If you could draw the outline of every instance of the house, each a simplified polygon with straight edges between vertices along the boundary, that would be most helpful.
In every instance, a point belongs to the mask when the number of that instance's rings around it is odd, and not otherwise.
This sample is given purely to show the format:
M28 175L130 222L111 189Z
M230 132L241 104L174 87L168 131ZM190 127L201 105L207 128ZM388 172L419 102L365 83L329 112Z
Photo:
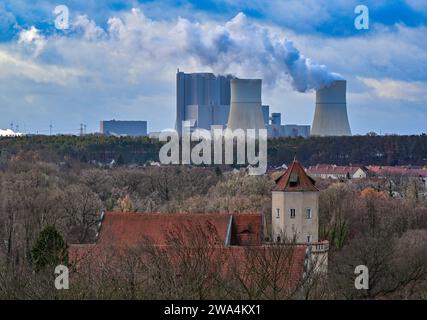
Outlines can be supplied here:
M307 172L310 176L314 177L336 179L362 179L367 177L369 172L368 169L363 166L342 166L323 164L319 164L315 166L311 166L307 168Z

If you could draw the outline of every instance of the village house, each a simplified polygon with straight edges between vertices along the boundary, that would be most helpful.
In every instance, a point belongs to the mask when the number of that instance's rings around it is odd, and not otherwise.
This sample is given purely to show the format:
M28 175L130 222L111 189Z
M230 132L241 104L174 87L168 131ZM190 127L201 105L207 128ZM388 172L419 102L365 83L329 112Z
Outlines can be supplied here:
M310 176L315 177L326 179L360 179L367 178L369 172L367 168L363 166L341 166L325 164L319 164L315 166L311 166L307 168L307 172Z

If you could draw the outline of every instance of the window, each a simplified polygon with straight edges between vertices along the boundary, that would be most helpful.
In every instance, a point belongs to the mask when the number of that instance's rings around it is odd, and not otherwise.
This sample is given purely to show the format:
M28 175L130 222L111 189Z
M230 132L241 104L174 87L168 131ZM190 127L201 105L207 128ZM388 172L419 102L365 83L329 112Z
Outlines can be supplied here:
M296 172L292 172L289 179L290 186L297 186L298 182L298 174Z
M276 218L280 218L280 210L278 207L276 210L277 215L276 213Z
M312 210L309 208L307 208L306 211L306 219L312 219Z
M307 238L307 242L310 243L311 243L311 235L308 235Z
M290 209L290 218L293 219L295 218L296 214L296 209Z
M276 239L277 241L278 242L280 243L281 241L281 237L279 236L278 235Z

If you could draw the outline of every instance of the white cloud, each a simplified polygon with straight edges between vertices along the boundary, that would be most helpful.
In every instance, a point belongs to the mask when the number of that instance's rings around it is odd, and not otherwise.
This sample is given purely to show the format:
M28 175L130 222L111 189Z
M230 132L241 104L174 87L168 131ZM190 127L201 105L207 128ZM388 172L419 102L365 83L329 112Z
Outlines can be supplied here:
M31 80L37 83L46 83L57 84L65 86L73 79L84 74L82 70L68 68L52 65L46 65L29 60L19 56L17 53L12 54L6 51L0 50L0 68L2 71L0 74L0 78L7 79L12 76L15 76Z
M30 29L26 30L22 30L19 34L19 36L18 43L26 45L33 52L34 56L38 56L41 53L45 46L46 42L45 38L41 35L38 29L33 26Z
M402 81L391 79L378 79L358 77L358 79L364 83L365 85L374 90L375 94L379 97L388 99L410 101L427 101L427 82L412 82Z
M75 18L72 25L74 31L82 31L83 35L83 38L87 40L96 40L105 37L105 33L103 29L96 25L94 21L89 19L86 15L80 15Z

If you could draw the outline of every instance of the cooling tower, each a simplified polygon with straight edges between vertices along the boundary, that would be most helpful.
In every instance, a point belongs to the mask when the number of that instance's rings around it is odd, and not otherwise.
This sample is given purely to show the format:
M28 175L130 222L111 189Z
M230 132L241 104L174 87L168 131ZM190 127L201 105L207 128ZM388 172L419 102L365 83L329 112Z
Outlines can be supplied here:
M233 79L231 82L231 104L227 128L232 130L241 129L245 130L250 129L265 129L265 125L262 111L261 94L262 81L259 79Z
M348 119L346 103L346 80L338 80L333 82L330 86L317 90L316 95L316 105L313 123L311 131L311 135L316 136L342 136L351 135L351 132Z

